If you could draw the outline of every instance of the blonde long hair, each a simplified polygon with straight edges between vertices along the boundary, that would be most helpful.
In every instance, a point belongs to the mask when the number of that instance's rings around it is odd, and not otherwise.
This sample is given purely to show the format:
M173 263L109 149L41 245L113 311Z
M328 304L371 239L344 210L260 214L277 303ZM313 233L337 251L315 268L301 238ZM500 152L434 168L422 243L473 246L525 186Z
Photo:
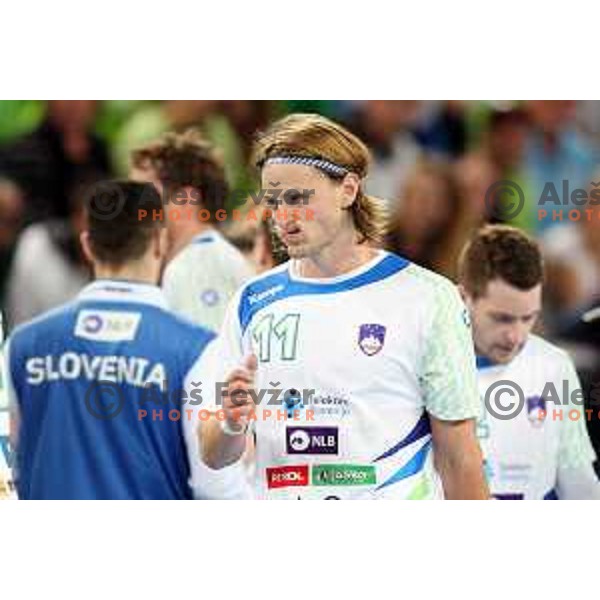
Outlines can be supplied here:
M367 175L371 158L369 150L361 140L340 125L320 115L296 113L288 116L272 124L270 128L259 136L254 145L252 161L257 168L261 168L267 159L277 156L293 156L323 159L337 165L358 176L361 182L357 196L349 209L356 229L362 237L361 242L367 242L377 246L382 245L387 223L387 215L382 201L363 192L364 179ZM335 175L327 171L320 171L333 180L341 180L345 175Z

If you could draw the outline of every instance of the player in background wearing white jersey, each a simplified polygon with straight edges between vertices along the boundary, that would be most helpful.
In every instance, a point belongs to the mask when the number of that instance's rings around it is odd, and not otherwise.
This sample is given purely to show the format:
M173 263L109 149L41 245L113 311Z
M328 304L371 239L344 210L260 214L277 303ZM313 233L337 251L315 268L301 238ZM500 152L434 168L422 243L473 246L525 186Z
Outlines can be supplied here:
M158 140L134 151L132 155L132 178L153 183L163 196L164 212L170 244L168 262L162 277L163 291L171 308L176 312L213 331L219 331L227 305L235 291L254 273L247 260L218 230L216 226L219 210L224 210L228 194L228 186L223 165L212 146L193 128L181 134L168 133Z
M475 433L475 418L479 412L473 351L463 305L455 288L445 279L379 248L384 220L378 202L362 192L370 156L365 144L340 126L318 115L293 115L274 124L257 142L254 162L261 170L262 188L280 187L282 196L308 198L311 214L280 211L274 224L292 260L252 280L238 292L230 306L221 334L193 372L210 389L209 382L228 380L223 401L225 419L218 420L217 400L213 397L215 416L198 428L205 462L216 470L239 460L246 447L250 420L256 442L256 491L261 498L488 498L481 457ZM283 405L269 405L275 394L263 395L260 403L252 401L251 392L258 398L269 388L283 390ZM275 415L282 409L288 420ZM233 399L233 390L243 391Z
M459 268L460 289L471 315L473 337L476 350L480 391L485 406L478 427L491 493L498 499L546 499L600 498L600 486L593 468L595 457L587 432L582 409L582 395L573 403L574 393L581 388L572 360L565 351L531 333L541 310L543 277L542 257L537 243L519 230L508 226L494 225L481 228L466 246L461 256ZM548 390L557 390L546 397ZM519 398L518 387L524 394ZM564 394L566 384L569 397Z

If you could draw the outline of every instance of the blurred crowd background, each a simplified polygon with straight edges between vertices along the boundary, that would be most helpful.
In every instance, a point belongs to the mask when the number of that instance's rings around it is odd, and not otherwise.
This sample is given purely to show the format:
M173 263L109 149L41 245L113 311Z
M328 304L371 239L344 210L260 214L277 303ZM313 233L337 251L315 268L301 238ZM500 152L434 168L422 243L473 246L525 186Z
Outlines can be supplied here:
M251 190L257 183L248 163L254 135L274 120L292 112L317 112L339 121L361 137L372 151L373 163L366 184L368 192L385 200L391 213L388 248L453 279L459 251L471 232L482 223L496 220L485 201L486 191L498 180L516 181L526 197L525 207L512 221L541 241L547 260L547 285L543 329L547 336L567 338L586 310L594 306L600 291L600 236L595 234L600 225L600 210L589 204L589 219L569 220L566 208L563 220L538 217L538 200L547 182L553 182L561 195L565 179L571 189L593 190L596 179L600 180L600 101L115 101L0 101L0 303L9 328L73 297L92 277L76 242L83 223L82 200L85 188L102 179L127 175L130 151L168 131L197 126L221 150L231 188ZM261 228L246 222L227 229L232 240L251 258Z

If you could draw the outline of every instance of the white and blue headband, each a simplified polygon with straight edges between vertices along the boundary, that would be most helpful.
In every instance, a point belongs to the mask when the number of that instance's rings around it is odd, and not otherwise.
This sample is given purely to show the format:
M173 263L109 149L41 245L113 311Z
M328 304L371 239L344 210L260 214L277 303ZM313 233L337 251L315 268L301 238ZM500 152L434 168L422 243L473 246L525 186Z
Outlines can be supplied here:
M347 168L322 158L305 156L291 155L284 155L280 156L275 156L267 158L262 165L271 164L295 164L314 167L319 169L328 174L338 177L342 177L351 171Z

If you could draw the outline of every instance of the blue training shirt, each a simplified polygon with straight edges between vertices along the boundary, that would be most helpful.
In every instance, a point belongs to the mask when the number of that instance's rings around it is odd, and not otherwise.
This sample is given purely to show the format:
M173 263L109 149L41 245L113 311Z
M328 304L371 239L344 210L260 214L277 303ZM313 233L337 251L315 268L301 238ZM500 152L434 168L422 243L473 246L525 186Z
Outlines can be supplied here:
M20 416L16 458L17 492L21 499L188 499L192 497L190 482L190 463L183 430L183 419L169 419L169 410L185 410L181 398L186 376L214 334L169 312L161 291L157 286L119 281L99 280L86 287L76 300L16 329L7 342L7 355L9 387Z

